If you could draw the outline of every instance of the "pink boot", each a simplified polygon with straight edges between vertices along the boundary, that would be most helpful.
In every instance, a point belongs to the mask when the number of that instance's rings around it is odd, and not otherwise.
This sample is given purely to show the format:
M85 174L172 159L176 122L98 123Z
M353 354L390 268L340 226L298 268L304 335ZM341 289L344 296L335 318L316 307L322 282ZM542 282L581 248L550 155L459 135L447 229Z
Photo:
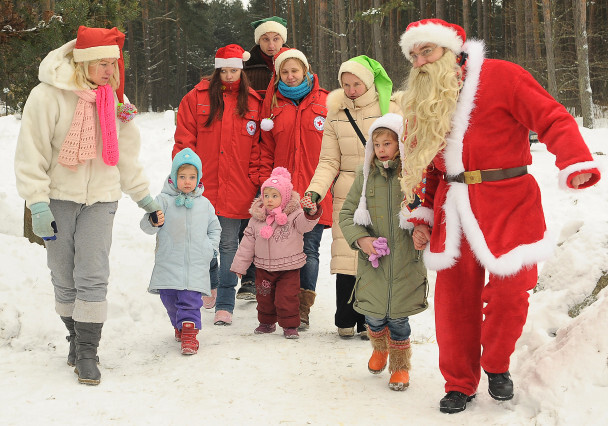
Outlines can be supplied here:
M232 324L232 315L230 312L223 310L219 310L215 312L214 324L217 325L223 325L227 326Z
M211 289L211 296L202 296L203 308L208 309L212 309L215 307L217 294L217 289Z

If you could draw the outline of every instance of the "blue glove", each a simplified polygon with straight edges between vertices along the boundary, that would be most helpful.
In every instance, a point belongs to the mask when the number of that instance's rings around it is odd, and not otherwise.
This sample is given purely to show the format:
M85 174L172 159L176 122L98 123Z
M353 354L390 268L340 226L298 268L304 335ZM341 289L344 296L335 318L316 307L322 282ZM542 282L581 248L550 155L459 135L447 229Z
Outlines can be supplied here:
M53 215L49 208L48 204L44 202L38 202L30 206L30 210L32 214L32 221L33 233L45 240L55 240L56 238L57 228L55 220Z
M155 200L154 201L150 195L148 195L141 200L137 202L138 207L143 208L147 213L151 213L156 211L161 210L161 207Z

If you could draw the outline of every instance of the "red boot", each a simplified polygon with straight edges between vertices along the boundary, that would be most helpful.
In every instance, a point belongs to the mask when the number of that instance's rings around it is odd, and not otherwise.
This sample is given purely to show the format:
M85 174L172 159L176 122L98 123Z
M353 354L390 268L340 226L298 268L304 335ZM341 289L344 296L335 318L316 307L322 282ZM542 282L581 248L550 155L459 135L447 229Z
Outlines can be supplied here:
M179 330L176 328L174 328L174 333L175 339L177 342L181 342L181 330Z
M196 354L199 347L199 343L196 337L199 331L195 327L193 322L184 321L182 324L181 337L181 353L185 355L189 355Z
M368 370L373 374L379 374L386 368L388 355L389 355L388 348L388 331L386 327L377 333L368 328L368 334L373 350L372 354L368 363Z

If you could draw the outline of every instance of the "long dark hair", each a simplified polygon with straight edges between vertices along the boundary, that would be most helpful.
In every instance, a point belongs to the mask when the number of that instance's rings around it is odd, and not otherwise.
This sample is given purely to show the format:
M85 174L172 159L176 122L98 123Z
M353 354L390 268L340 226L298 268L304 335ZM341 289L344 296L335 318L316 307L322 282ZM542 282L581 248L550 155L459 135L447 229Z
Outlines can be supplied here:
M205 127L209 127L215 119L221 120L223 116L224 106L222 88L222 83L220 75L221 68L217 68L211 76L209 89L210 113L208 118L204 125ZM250 84L245 72L242 69L237 99L237 113L242 119L248 111L248 100Z

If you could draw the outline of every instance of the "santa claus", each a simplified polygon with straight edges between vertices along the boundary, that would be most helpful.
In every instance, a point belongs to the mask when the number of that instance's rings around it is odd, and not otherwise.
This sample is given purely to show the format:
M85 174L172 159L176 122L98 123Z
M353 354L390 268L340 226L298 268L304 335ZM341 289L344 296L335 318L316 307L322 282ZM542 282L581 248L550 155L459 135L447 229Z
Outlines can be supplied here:
M448 413L461 412L475 395L483 368L488 377L489 393L495 400L510 400L513 396L513 383L508 372L510 359L527 317L529 292L537 282L537 263L550 256L554 243L546 229L539 188L533 176L526 171L532 160L528 140L528 131L533 129L556 157L560 188L581 189L595 184L600 178L600 173L571 115L541 87L529 73L516 64L500 60L486 59L483 41L468 40L462 27L437 19L426 19L409 24L400 41L401 50L413 65L401 103L406 123L404 174L401 183L408 202L414 201L413 190L420 182L426 169L426 192L421 205L412 212L410 220L414 225L413 238L417 249L423 249L426 266L437 271L435 294L436 332L439 349L439 366L446 382L446 395L440 402L440 411Z

